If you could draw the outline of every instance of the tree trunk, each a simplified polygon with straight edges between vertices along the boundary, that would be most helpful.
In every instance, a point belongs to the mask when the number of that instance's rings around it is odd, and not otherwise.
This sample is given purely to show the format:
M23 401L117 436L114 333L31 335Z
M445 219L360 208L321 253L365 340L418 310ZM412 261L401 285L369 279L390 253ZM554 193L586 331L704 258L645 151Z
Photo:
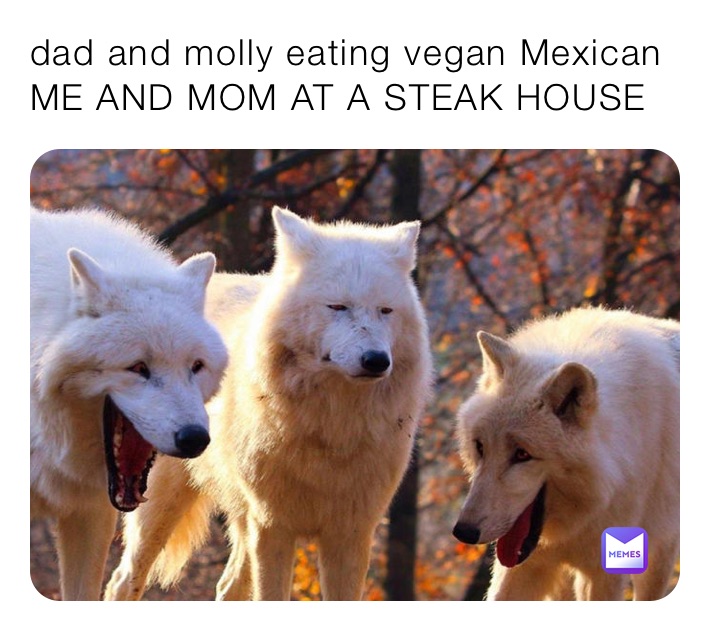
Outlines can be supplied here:
M485 597L490 584L491 570L495 555L495 544L489 544L485 554L480 560L479 564L463 596L463 600L470 601L482 601Z
M249 272L251 258L250 199L239 199L215 218L216 229L222 238L218 241L215 253L219 262L221 270L231 272ZM254 170L254 150L226 150L223 155L222 164L218 167L224 175L225 187L229 188L242 186L248 181Z
M654 150L645 150L639 158L635 159L632 152L629 158L629 163L626 171L619 183L615 197L611 200L607 218L607 225L603 244L602 263L602 277L603 283L602 300L604 304L610 307L617 308L624 306L624 302L618 295L620 274L628 260L628 246L622 241L622 232L624 220L624 211L628 203L628 198L634 183L647 167L653 155Z
M417 456L418 450L415 446L409 467L391 506L389 517L387 572L384 587L389 600L415 600L415 574L417 527L417 503L419 476L419 469ZM394 183L391 210L391 214L393 222L420 220L419 202L421 158L419 150L397 150L392 153L391 167ZM419 280L415 270L414 276L415 282Z

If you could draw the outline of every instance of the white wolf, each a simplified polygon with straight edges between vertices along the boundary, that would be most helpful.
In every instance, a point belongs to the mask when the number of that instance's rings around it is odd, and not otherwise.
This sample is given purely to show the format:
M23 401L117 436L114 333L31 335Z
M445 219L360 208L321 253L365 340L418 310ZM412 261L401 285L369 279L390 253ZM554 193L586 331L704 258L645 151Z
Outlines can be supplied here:
M62 599L99 599L108 548L115 531L117 510L131 511L144 501L148 472L157 451L180 457L196 457L209 443L208 417L203 403L217 390L227 362L226 348L215 328L204 319L205 289L216 263L213 254L196 255L178 266L166 251L134 226L99 210L47 213L31 209L31 516L56 518Z
M453 534L466 543L496 542L497 559L488 598L530 600L567 596L570 574L578 599L609 600L622 598L628 575L605 573L600 559L602 531L613 526L641 527L648 532L649 552L648 570L632 577L635 599L661 599L667 592L679 546L679 392L680 324L622 311L580 309L529 324L507 341L481 331L478 337L483 357L483 371L476 393L460 409L459 435L462 455L472 475L472 484Z
M317 539L322 590L324 599L351 600L362 598L374 530L386 510L408 464L415 434L430 389L431 361L425 317L410 275L415 263L419 224L413 221L383 228L349 223L317 224L275 207L277 257L271 273L262 276L216 275L208 290L208 315L218 323L230 349L230 370L210 410L213 444L203 457L188 464L164 459L155 467L161 494L127 520L124 555L107 588L107 599L138 599L144 590L148 573L165 585L176 579L215 509L227 516L231 555L217 587L218 599L289 599L297 537Z

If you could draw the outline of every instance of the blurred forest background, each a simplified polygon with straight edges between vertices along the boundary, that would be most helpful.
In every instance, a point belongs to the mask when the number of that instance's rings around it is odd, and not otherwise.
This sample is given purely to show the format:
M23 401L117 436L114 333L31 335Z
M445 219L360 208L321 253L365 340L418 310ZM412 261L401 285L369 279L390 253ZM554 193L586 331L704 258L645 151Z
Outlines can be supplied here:
M215 251L221 270L255 272L269 269L273 255L270 210L274 203L323 221L337 219L378 222L419 219L422 223L416 278L428 316L437 374L435 398L422 424L413 463L391 509L377 532L365 598L376 600L445 600L480 599L487 585L490 557L485 546L465 546L450 535L467 488L454 439L457 407L472 393L481 365L475 334L480 328L503 336L528 319L587 304L626 307L651 315L680 318L680 246L679 171L668 155L650 150L57 150L39 157L31 173L31 202L46 209L98 206L110 208L150 229L182 259L199 250ZM212 541L192 561L179 587L167 592L151 588L147 600L210 599L228 554L219 519L214 520ZM34 524L31 535L31 575L36 588L47 597L58 598L58 582L49 524ZM293 598L320 599L315 547L307 542L298 551ZM115 565L121 542L117 538L107 572Z

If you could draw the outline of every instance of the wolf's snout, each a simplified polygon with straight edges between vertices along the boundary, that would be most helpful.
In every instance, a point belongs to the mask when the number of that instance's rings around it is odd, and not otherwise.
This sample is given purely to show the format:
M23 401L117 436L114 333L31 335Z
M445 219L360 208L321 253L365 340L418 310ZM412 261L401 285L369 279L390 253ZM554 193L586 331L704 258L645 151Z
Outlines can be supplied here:
M480 535L480 530L469 524L458 521L453 530L453 535L461 542L469 544L475 544L479 541Z
M387 353L380 351L369 350L363 353L361 357L361 367L372 374L377 375L384 373L389 367L391 362Z
M210 437L208 432L203 426L193 424L183 427L175 433L175 445L179 451L178 456L188 458L193 458L198 456L203 452L210 442Z

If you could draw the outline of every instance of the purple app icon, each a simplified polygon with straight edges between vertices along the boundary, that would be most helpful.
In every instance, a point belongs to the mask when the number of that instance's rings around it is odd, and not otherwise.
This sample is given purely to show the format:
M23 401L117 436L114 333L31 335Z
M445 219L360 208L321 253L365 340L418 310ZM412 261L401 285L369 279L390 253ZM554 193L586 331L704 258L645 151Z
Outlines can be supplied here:
M601 538L601 559L602 567L607 573L618 574L631 574L642 573L647 569L648 561L648 536L645 530L638 527L610 527L603 531Z

